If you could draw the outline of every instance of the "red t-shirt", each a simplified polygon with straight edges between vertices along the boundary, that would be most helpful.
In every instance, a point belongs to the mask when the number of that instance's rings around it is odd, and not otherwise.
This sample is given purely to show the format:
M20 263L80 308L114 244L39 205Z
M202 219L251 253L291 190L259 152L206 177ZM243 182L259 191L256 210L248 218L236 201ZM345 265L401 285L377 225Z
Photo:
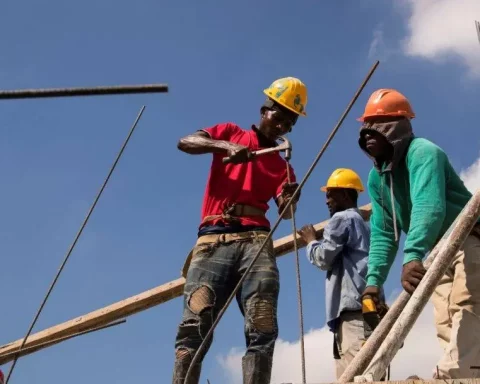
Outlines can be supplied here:
M286 162L279 152L263 155L247 163L237 164L223 164L222 159L227 156L226 153L214 153L211 168L206 187L202 210L202 219L207 216L221 214L225 207L233 203L249 205L261 209L265 212L269 209L268 201L277 197L281 194L283 184L287 182ZM209 134L212 139L233 142L247 147L252 151L261 149L257 135L253 129L245 130L232 123L223 123L202 130ZM247 218L241 218L241 226L257 226L270 227L269 221L266 217L252 216ZM223 221L220 217L203 225L214 225ZM292 183L297 181L293 169L290 165L290 175Z

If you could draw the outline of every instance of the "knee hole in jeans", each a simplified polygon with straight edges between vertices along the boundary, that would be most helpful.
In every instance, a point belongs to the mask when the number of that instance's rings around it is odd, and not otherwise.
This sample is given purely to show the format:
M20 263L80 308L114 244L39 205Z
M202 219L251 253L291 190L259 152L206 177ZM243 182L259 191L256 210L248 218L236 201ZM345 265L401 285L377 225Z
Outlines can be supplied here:
M215 300L215 295L213 291L208 286L203 285L195 290L190 296L188 303L189 308L194 314L199 315L205 310L210 308L214 306Z
M251 322L254 328L258 331L262 333L273 333L275 326L273 305L270 300L262 299L256 299L252 301L249 309Z
M190 353L187 349L181 348L176 350L176 359L180 361L186 361L191 359Z

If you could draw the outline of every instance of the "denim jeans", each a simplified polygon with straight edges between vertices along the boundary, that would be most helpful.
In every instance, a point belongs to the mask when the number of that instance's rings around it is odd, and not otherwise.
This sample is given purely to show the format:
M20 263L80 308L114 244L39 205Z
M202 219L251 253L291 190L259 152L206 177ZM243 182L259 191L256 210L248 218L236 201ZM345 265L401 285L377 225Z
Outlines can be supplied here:
M234 288L263 243L265 236L257 238L197 245L194 249L192 260L186 278L184 290L184 305L183 318L178 328L175 345L177 362L191 360ZM279 292L279 274L273 249L273 244L271 239L264 247L260 255L245 279L236 296L237 302L244 318L244 330L246 342L247 354L261 354L272 358L276 339L278 335L277 310L277 304ZM211 338L207 344L199 361L202 361L211 345Z

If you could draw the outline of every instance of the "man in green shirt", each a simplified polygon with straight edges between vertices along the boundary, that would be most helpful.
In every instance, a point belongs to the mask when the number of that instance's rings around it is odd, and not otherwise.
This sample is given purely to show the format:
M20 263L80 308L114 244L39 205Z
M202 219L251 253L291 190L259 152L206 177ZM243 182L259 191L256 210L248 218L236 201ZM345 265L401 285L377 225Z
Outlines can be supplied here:
M358 120L363 122L360 132L359 143L362 150L372 159L374 166L368 176L368 190L372 202L371 233L366 290L364 294L376 296L386 280L399 246L400 230L406 234L401 281L403 288L411 294L415 290L425 273L422 261L428 252L432 250L472 196L450 163L446 153L431 141L414 136L410 121L415 115L407 98L398 91L391 89L379 89L373 93L367 103L364 114ZM478 377L480 372L469 368L480 363L480 236L476 234L480 229L477 223L434 292L432 299L435 310L437 337L444 351L438 365L438 373L433 376L440 379L449 379Z

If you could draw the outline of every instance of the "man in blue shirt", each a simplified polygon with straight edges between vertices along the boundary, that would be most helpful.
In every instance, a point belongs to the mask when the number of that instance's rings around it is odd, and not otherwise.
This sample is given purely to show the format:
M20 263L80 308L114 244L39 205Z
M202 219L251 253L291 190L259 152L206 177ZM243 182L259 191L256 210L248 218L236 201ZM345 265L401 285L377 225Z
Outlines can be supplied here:
M364 220L357 207L358 193L365 191L360 178L353 170L341 168L334 171L328 180L327 185L320 189L326 193L326 201L331 218L324 230L323 239L317 242L313 225L306 225L299 230L299 234L307 244L306 251L307 257L312 264L327 272L326 281L326 315L327 325L334 335L334 357L336 361L336 375L338 379L359 350L365 340L362 310L362 294L366 285L367 264L369 248L370 232L369 226Z

